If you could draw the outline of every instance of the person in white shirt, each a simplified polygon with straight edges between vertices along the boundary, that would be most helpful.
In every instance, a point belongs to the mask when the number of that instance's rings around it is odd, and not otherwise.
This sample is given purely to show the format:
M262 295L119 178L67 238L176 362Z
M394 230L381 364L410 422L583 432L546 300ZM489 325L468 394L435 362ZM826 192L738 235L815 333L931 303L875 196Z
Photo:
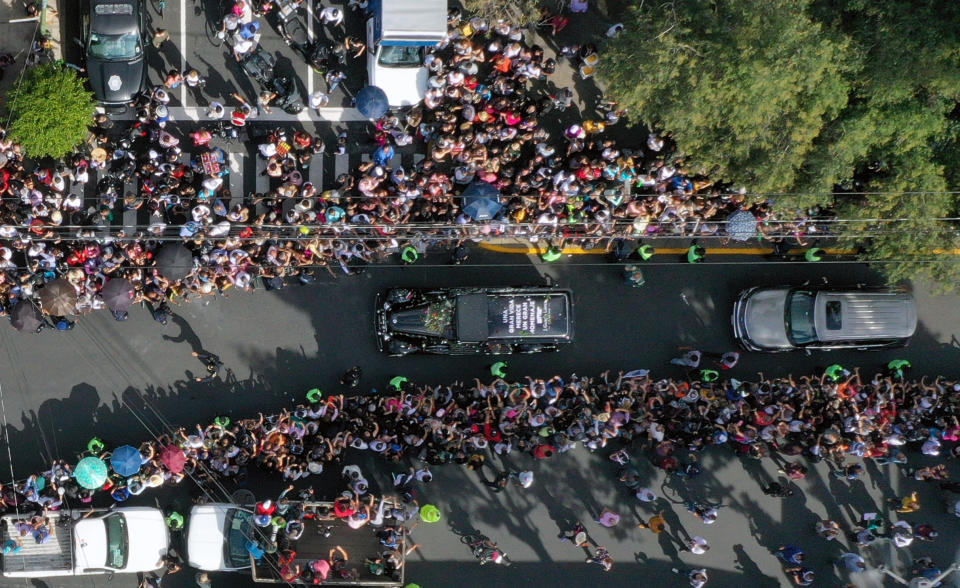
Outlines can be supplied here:
M699 536L695 536L687 542L687 547L690 552L697 555L701 555L707 552L710 548L706 539Z
M324 25L339 26L343 21L343 14L342 10L336 7L325 7L320 13L320 18Z

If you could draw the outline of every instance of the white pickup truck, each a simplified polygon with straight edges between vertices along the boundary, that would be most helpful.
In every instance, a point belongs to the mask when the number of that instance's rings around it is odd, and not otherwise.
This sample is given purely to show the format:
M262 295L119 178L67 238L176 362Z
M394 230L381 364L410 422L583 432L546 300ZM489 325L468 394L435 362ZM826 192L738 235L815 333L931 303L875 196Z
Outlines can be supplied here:
M254 583L306 584L303 579L285 581L280 577L276 554L266 555L258 562L253 560L246 547L248 541L269 532L270 528L255 528L252 509L228 503L209 503L194 506L191 511L187 531L187 555L190 566L204 571L249 571ZM359 566L366 560L379 558L383 550L372 526L355 530L350 528L344 521L331 517L318 516L305 521L305 530L299 539L291 543L291 549L296 552L295 564L307 566L311 560L327 559L332 548L339 545L349 553L351 560ZM332 576L321 583L326 586L361 586L381 588L399 588L405 585L403 564L394 577L372 575L365 566L358 570L358 577L348 580ZM296 502L306 512L318 513L323 510L332 510L331 502ZM399 552L404 559L405 543L401 537ZM386 517L387 524L398 524L394 519Z
M44 543L37 543L31 532L21 536L17 523L30 523L30 515L5 515L0 520L3 530L3 540L22 541L22 547L18 552L4 555L2 559L2 573L4 577L27 578L146 572L158 569L169 549L169 533L161 510L148 507L129 507L89 511L67 510L48 513L50 536Z

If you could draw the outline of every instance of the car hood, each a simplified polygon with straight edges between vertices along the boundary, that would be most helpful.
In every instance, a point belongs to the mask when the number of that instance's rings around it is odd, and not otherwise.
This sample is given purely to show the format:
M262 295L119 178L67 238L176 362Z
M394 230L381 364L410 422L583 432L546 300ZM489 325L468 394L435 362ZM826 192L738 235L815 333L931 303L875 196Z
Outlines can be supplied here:
M201 505L195 507L191 510L187 538L187 552L190 566L207 571L218 571L228 567L224 557L225 553L226 516L230 506L224 505Z
M142 56L129 61L110 61L87 58L87 70L92 90L97 100L106 104L123 104L131 101L140 91L143 86L145 74L144 60Z
M793 346L787 337L785 321L785 305L789 289L779 288L775 289L760 289L751 294L746 300L743 317L743 324L746 336L751 342L760 347L769 348L789 348Z
M369 79L370 85L377 86L385 92L390 106L395 107L414 105L422 101L426 93L428 74L426 67L384 67L376 65L369 71Z
M162 512L153 508L128 508L123 511L127 524L130 546L127 564L123 572L143 572L157 569L159 560L169 551L169 533Z

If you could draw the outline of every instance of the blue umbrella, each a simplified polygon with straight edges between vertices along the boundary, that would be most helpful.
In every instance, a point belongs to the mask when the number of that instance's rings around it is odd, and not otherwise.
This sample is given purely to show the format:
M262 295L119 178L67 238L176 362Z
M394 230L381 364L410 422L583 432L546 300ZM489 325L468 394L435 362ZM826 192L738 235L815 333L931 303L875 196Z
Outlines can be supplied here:
M745 241L757 235L757 219L750 211L740 209L727 217L726 222L725 230L727 234L732 240L739 241Z
M111 466L116 473L121 476L126 477L132 476L138 473L142 464L142 459L138 450L130 445L123 445L114 450L110 459Z
M499 200L500 192L496 187L488 183L475 181L468 186L461 195L463 202L463 212L475 220L492 220L503 207Z
M355 98L355 104L360 113L368 118L375 119L382 117L389 110L389 105L386 93L381 88L374 86L366 86L359 91Z

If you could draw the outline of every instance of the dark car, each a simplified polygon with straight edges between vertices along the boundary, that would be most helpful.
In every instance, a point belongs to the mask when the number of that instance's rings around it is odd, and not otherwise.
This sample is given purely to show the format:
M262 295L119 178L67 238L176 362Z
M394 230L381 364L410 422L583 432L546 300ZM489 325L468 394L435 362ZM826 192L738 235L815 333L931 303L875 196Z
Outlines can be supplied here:
M781 286L777 287L755 287L742 292L735 303L731 320L735 336L746 350L772 352L800 349L815 350L828 350L848 348L865 349L891 348L906 345L917 328L917 308L913 296L900 290L822 287L818 288Z
M420 289L395 288L378 295L376 306L376 329L379 350L394 356L421 353L456 355L531 353L557 350L561 345L571 341L573 334L572 295L571 291L547 288L476 288Z
M85 63L91 87L96 99L105 106L122 106L133 100L145 85L146 69L145 56L143 3L139 0L90 0L83 19Z

